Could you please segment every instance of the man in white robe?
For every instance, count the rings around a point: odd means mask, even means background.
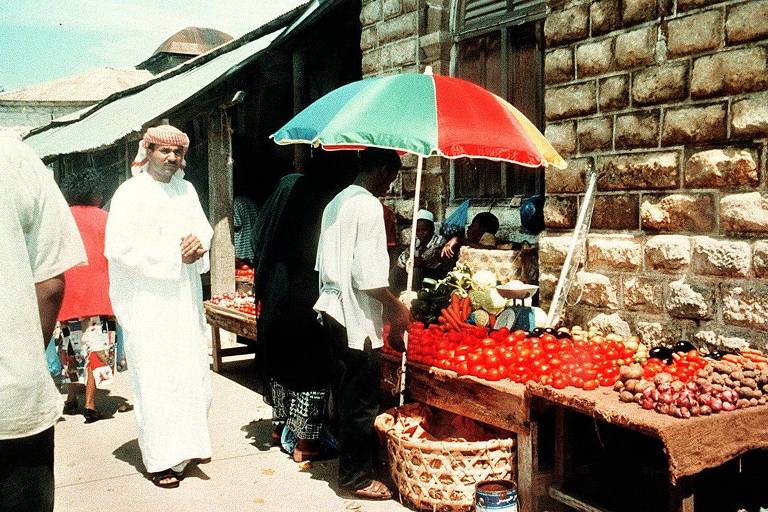
[[[189,460],[210,458],[211,450],[207,418],[212,396],[200,274],[209,269],[208,252],[213,231],[204,213],[193,185],[183,179],[184,155],[190,143],[187,135],[170,125],[149,128],[142,141],[133,168],[133,176],[119,187],[112,198],[106,230],[105,255],[109,260],[110,296],[117,318],[125,332],[125,347],[134,395],[139,444],[144,464],[154,483],[161,487],[177,487]]]

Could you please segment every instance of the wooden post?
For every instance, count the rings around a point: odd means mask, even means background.
[[[233,238],[233,185],[232,166],[228,164],[230,145],[223,111],[217,116],[212,117],[209,122],[208,139],[209,208],[209,217],[214,231],[210,254],[211,280],[211,295],[235,291],[235,258]],[[235,342],[235,335],[226,332],[221,335],[221,345],[225,347],[232,346]]]

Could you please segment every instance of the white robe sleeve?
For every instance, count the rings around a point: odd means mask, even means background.
[[[157,221],[151,217],[157,213],[141,206],[141,186],[128,187],[122,186],[115,194],[112,200],[105,233],[105,255],[111,264],[117,264],[130,269],[143,276],[156,279],[174,280],[179,278],[182,266],[180,245],[167,240],[152,228]]]

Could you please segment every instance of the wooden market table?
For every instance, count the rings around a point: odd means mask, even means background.
[[[206,301],[204,304],[206,320],[211,327],[212,335],[213,371],[217,373],[221,370],[222,357],[254,353],[254,347],[244,345],[233,347],[221,348],[221,341],[220,328],[245,338],[255,340],[257,333],[256,320],[255,316],[245,314],[236,310],[219,306]]]
[[[606,510],[568,493],[561,485],[568,470],[566,463],[569,448],[565,411],[571,410],[621,428],[640,433],[660,442],[667,465],[669,496],[668,510],[676,512],[694,512],[694,495],[691,480],[704,470],[717,467],[752,450],[768,449],[768,406],[761,406],[683,420],[641,409],[636,403],[621,403],[615,391],[605,388],[589,391],[573,388],[562,390],[531,383],[524,385],[505,380],[492,382],[416,363],[409,362],[407,368],[406,392],[409,399],[517,433],[517,443],[519,510],[525,512],[534,512],[539,497],[546,495],[573,508],[586,512],[606,512]],[[554,409],[554,466],[552,472],[542,472],[538,466],[540,412]],[[400,356],[382,354],[382,389],[395,396],[399,389]]]
[[[537,497],[546,495],[551,475],[539,471],[537,451],[538,441],[538,423],[532,420],[529,400],[525,393],[525,385],[508,381],[490,382],[470,376],[459,376],[454,372],[409,362],[406,371],[406,393],[411,400],[466,417],[515,433],[517,438],[517,463],[518,477],[517,482],[520,512],[535,512]],[[389,354],[382,354],[382,388],[387,394],[398,395],[399,389],[400,357]]]
[[[568,409],[615,426],[644,434],[661,442],[667,462],[669,501],[667,510],[678,512],[694,512],[694,490],[691,479],[706,469],[715,468],[749,451],[768,448],[768,407],[761,406],[708,416],[701,416],[684,420],[642,409],[635,403],[624,403],[620,401],[616,392],[605,388],[589,391],[573,388],[558,390],[548,386],[530,383],[526,387],[529,398],[543,400],[556,407],[555,426],[554,482],[550,489],[550,496],[572,508],[587,512],[606,511],[565,491],[561,486],[569,469],[566,463],[570,444],[564,412]]]

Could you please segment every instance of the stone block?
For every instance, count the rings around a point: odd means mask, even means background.
[[[678,152],[654,152],[638,154],[622,154],[599,157],[597,165],[599,171],[598,178],[598,189],[607,191],[616,190],[663,189],[677,187],[680,164]]]
[[[577,273],[577,281],[570,291],[569,297],[575,298],[581,293],[581,300],[580,304],[602,308],[606,308],[614,310],[618,309],[618,292],[617,287],[607,276],[597,273],[592,273],[581,271]]]
[[[569,245],[572,239],[571,235],[561,235],[559,236],[542,236],[539,238],[538,249],[539,264],[544,267],[561,267],[565,261],[568,251]]]
[[[376,27],[375,25],[366,28],[362,30],[361,35],[361,39],[360,46],[362,51],[366,51],[378,46],[378,41]]]
[[[551,123],[546,124],[544,135],[557,152],[564,156],[570,155],[576,153],[576,135],[575,122],[571,121],[557,124]]]
[[[545,56],[544,72],[546,84],[556,83],[573,80],[574,76],[574,67],[573,52],[571,47],[560,48],[547,52]]]
[[[753,268],[756,276],[763,278],[768,277],[768,240],[755,240],[753,247],[753,257],[752,255]]]
[[[720,227],[727,232],[768,232],[768,193],[752,192],[751,193],[735,194],[722,197],[720,201]]]
[[[577,204],[576,197],[570,196],[546,196],[543,214],[546,227],[552,229],[569,229],[575,226],[577,211]]]
[[[590,11],[591,29],[593,37],[619,28],[620,24],[619,0],[595,0],[590,3]]]
[[[660,113],[656,110],[617,116],[615,124],[615,143],[616,149],[624,149],[646,147],[657,147],[659,142],[659,117]]]
[[[693,237],[693,270],[699,274],[732,277],[744,277],[748,274],[751,263],[751,248],[748,242],[729,240],[720,240],[708,237]]]
[[[736,94],[747,92],[758,91],[768,88],[768,49],[759,47],[725,51],[712,55],[695,59],[690,84],[692,97],[708,97],[717,95]]]
[[[415,35],[417,24],[417,13],[411,12],[382,22],[377,25],[379,41],[382,45],[393,41],[398,41]]]
[[[738,350],[744,348],[748,348],[750,344],[746,339],[735,336],[725,336],[714,331],[706,330],[701,330],[694,335],[695,344],[699,347],[706,346],[711,349],[734,349]]]
[[[654,62],[655,57],[657,30],[657,26],[650,26],[627,32],[616,37],[615,46],[615,63],[620,69],[625,69],[648,65]]]
[[[756,285],[748,286],[724,285],[723,294],[723,319],[725,323],[762,331],[768,331],[768,287]]]
[[[635,326],[637,335],[640,337],[643,343],[651,347],[661,345],[671,345],[678,340],[682,338],[683,330],[676,323],[645,321],[637,321]]]
[[[394,17],[398,15],[402,12],[402,0],[382,0],[382,15],[384,20],[389,19]]]
[[[363,76],[367,76],[381,72],[383,68],[381,56],[381,48],[377,48],[363,53],[362,57],[361,68]]]
[[[392,66],[401,66],[414,63],[416,56],[416,38],[411,38],[392,43],[384,48],[389,48],[390,52],[391,62]]]
[[[746,2],[730,7],[727,12],[727,18],[725,27],[727,40],[729,44],[735,44],[768,37],[768,0]]]
[[[604,111],[620,109],[629,105],[629,82],[628,75],[621,75],[610,77],[599,81],[599,102],[600,110]]]
[[[671,20],[667,26],[667,49],[669,57],[675,57],[697,53],[717,48],[722,44],[724,35],[722,29],[723,25],[722,14],[720,10],[712,10]]]
[[[588,37],[589,25],[588,3],[581,3],[561,10],[553,12],[547,16],[544,25],[544,33],[546,45],[549,48]]]
[[[715,312],[714,297],[715,299],[715,286],[701,282],[688,282],[684,280],[670,282],[667,290],[666,309],[670,316],[677,318],[684,318],[700,320],[711,318]]]
[[[555,88],[549,88],[545,90],[545,114],[547,120],[554,120],[594,113],[596,110],[596,85],[594,81],[590,81],[572,85]]]
[[[673,194],[666,196],[647,196],[640,207],[641,225],[644,230],[659,231],[709,233],[715,228],[715,210],[713,198],[708,194]]]
[[[382,2],[378,0],[377,1],[371,2],[362,6],[359,19],[362,27],[365,27],[374,24],[382,19]]]
[[[759,182],[758,167],[757,163],[758,158],[755,150],[728,148],[702,151],[695,153],[689,158],[684,167],[685,185],[692,188],[736,188],[746,186],[757,186]]]
[[[539,276],[540,305],[545,311],[547,310],[544,305],[548,306],[552,298],[559,279],[559,274],[548,272],[541,272]]]
[[[611,117],[598,117],[600,118],[579,119],[577,127],[577,133],[579,144],[579,152],[584,153],[601,149],[611,149],[612,145],[612,121]]]
[[[689,10],[721,2],[721,0],[677,0],[677,6],[678,12]]]
[[[667,110],[664,119],[664,124],[662,134],[662,143],[666,145],[673,145],[717,141],[726,139],[727,117],[725,104],[715,104],[702,107],[691,107]]]
[[[621,230],[635,230],[639,228],[639,194],[633,194],[611,195],[598,194],[595,198],[594,208],[592,216],[591,225],[592,229]]]
[[[569,160],[567,169],[559,169],[555,167],[550,167],[545,170],[545,189],[547,194],[572,193],[584,193],[586,188],[586,173],[592,163],[592,158],[580,158]]]
[[[438,173],[422,173],[422,197],[445,197],[445,191],[442,174]],[[402,196],[406,198],[410,198],[414,197],[415,189],[416,173],[403,171],[401,175]]]
[[[661,283],[652,279],[638,276],[624,278],[623,285],[624,308],[633,311],[642,311],[652,313],[660,313],[663,302],[663,288]]]
[[[658,235],[648,239],[645,245],[644,251],[647,270],[666,272],[680,272],[686,270],[691,261],[691,245],[688,237],[677,235]]]
[[[635,105],[657,104],[680,99],[687,95],[688,71],[688,63],[679,61],[658,66],[653,66],[634,73],[632,84],[632,97]]]
[[[579,45],[576,49],[577,74],[579,78],[603,74],[611,69],[613,60],[613,38],[608,38],[600,41],[590,42]]]
[[[731,106],[731,136],[753,137],[768,136],[768,91],[741,99],[734,101]]]
[[[604,313],[600,313],[586,323],[586,327],[589,329],[594,329],[605,334],[617,334],[625,338],[632,336],[632,332],[628,323],[622,319],[618,313],[614,313],[609,315]]]
[[[622,0],[622,20],[624,25],[627,26],[645,21],[648,21],[655,18],[657,13],[657,0]]]
[[[587,246],[587,267],[591,270],[607,270],[611,271],[632,270],[638,270],[642,264],[642,244],[631,235],[593,235],[588,237]]]
[[[411,12],[416,10],[418,5],[418,0],[402,0],[403,10],[406,12]]]

